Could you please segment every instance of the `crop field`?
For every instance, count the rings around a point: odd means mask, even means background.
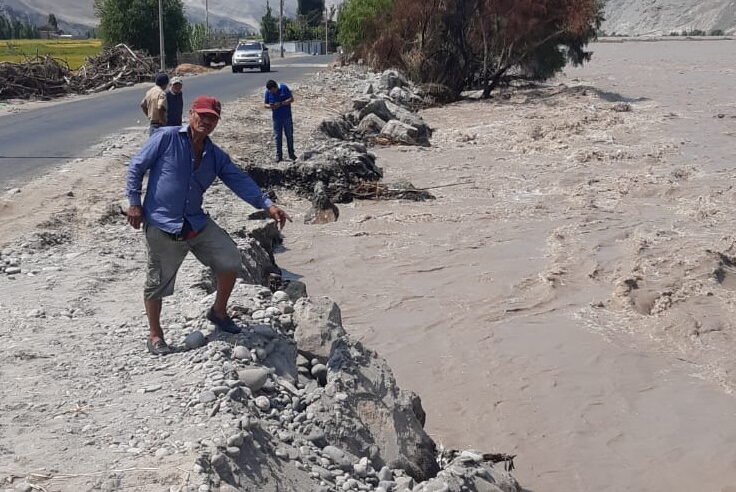
[[[86,57],[98,54],[101,50],[102,44],[100,40],[93,39],[87,40],[65,39],[54,39],[50,40],[42,39],[35,39],[31,40],[0,40],[0,61],[20,62],[29,57],[34,57],[38,55],[49,55],[66,61],[71,69],[77,69],[83,64]]]

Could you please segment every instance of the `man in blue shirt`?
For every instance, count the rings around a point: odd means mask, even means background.
[[[296,156],[293,143],[293,125],[291,107],[294,99],[288,87],[284,84],[279,85],[274,80],[269,80],[266,85],[266,90],[264,98],[265,108],[272,110],[274,136],[276,147],[276,161],[279,162],[283,160],[282,143],[282,133],[286,135],[288,155],[291,160],[296,160]]]
[[[210,96],[199,96],[194,102],[189,114],[189,124],[179,127],[165,127],[154,134],[130,162],[127,179],[127,195],[129,200],[128,221],[136,229],[144,225],[148,253],[147,276],[144,288],[144,301],[150,332],[147,343],[148,351],[155,355],[165,355],[170,352],[160,324],[162,298],[173,293],[176,274],[187,253],[191,251],[204,264],[212,268],[217,277],[217,292],[214,304],[207,314],[207,318],[219,329],[231,333],[238,333],[239,329],[227,314],[227,304],[242,264],[239,250],[228,234],[206,215],[202,208],[203,195],[216,178],[220,178],[235,194],[253,206],[265,210],[282,228],[290,217],[267,197],[253,180],[230,160],[229,156],[208,138],[219,122],[221,103]],[[143,176],[149,171],[145,200],[141,202]]]

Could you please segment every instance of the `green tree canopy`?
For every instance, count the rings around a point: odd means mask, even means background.
[[[591,54],[584,49],[595,37],[602,20],[602,0],[445,0],[441,2],[421,0],[347,0],[338,15],[339,41],[378,69],[393,67],[403,69],[414,81],[441,85],[457,97],[463,90],[482,88],[486,98],[502,80],[512,77],[541,80],[550,78],[568,63],[577,65],[589,61]]]
[[[50,14],[49,14],[47,22],[48,26],[49,26],[55,30],[58,30],[58,22],[54,14],[52,13]]]
[[[300,17],[304,18],[309,26],[313,26],[320,25],[322,21],[322,14],[324,10],[325,4],[324,0],[298,0],[298,8],[297,12]]]
[[[16,19],[11,19],[0,14],[0,39],[36,39],[40,38],[40,33],[38,27],[29,22]]]
[[[339,44],[349,50],[353,50],[360,44],[374,38],[377,32],[377,29],[381,16],[387,16],[393,4],[393,0],[348,0],[340,6],[337,19],[338,40]]]
[[[105,43],[109,45],[120,43],[125,43],[134,48],[145,50],[154,55],[159,55],[158,0],[94,0],[95,13],[101,19],[98,32]],[[172,60],[178,51],[185,51],[189,49],[189,30],[188,23],[184,15],[184,8],[182,0],[163,0],[164,33],[166,56],[168,60]]]
[[[267,0],[266,13],[261,19],[261,36],[265,43],[274,43],[278,41],[279,37],[278,21],[272,14],[272,10],[268,1]]]

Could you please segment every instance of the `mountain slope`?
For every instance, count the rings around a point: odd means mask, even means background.
[[[73,26],[93,27],[98,24],[98,19],[94,16],[93,0],[64,0],[60,2],[56,0],[0,0],[0,13],[4,10],[15,16],[27,18],[34,22],[44,23],[50,13],[54,13],[60,22],[62,28]],[[265,0],[218,0],[209,2],[209,12],[210,24],[213,28],[231,30],[258,30],[260,23],[260,19],[265,12],[266,6]],[[205,21],[204,0],[183,0],[185,5],[185,13],[189,20],[196,23]],[[284,0],[285,15],[293,15],[296,10],[297,0]],[[278,0],[271,0],[272,9],[278,10]]]
[[[736,0],[607,0],[605,8],[605,21],[602,27],[604,32],[631,35],[666,35],[673,31],[678,31],[698,29],[708,32],[715,29],[719,29],[730,34],[736,33]]]

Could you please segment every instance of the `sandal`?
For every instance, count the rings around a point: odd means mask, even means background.
[[[168,344],[162,339],[160,339],[154,343],[149,337],[147,340],[147,350],[153,355],[160,356],[169,355],[172,351]]]
[[[241,332],[241,330],[228,315],[223,319],[218,318],[215,314],[213,308],[210,308],[206,316],[208,320],[214,324],[217,329],[225,332],[233,334],[237,334]]]

